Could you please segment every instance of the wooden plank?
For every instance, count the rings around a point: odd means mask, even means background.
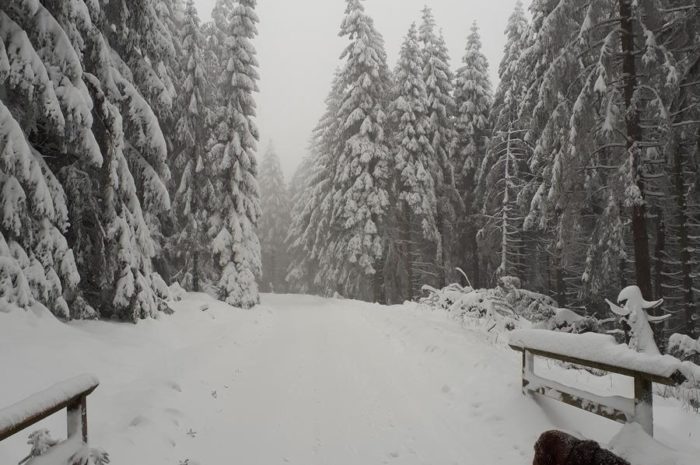
[[[624,367],[595,362],[545,351],[512,345],[510,345],[511,349],[518,351],[526,351],[538,356],[544,357],[598,369],[628,376],[635,378],[641,378],[653,382],[666,385],[676,386],[684,381],[683,375],[677,372],[670,377],[665,377],[648,373],[628,369]]]
[[[0,441],[5,439],[40,421],[49,416],[80,401],[81,397],[85,397],[91,393],[96,389],[97,385],[92,387],[69,399],[58,402],[43,410],[32,414],[22,421],[11,426],[0,430]]]
[[[524,389],[531,393],[535,393],[567,404],[623,424],[633,420],[634,415],[635,403],[630,399],[618,396],[605,397],[601,396],[596,396],[590,393],[586,393],[554,381],[540,377],[536,375],[532,375],[530,379],[524,381]]]

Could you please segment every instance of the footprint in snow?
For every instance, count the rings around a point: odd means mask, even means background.
[[[150,422],[150,421],[147,417],[140,415],[139,415],[132,419],[132,420],[129,425],[129,426],[134,427],[142,425]]]
[[[177,382],[173,381],[169,381],[168,383],[167,381],[167,386],[171,389],[177,392],[182,392],[182,388],[181,387]]]

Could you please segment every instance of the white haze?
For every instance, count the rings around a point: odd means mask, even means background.
[[[324,100],[329,89],[334,70],[339,64],[339,57],[347,41],[337,36],[346,4],[345,0],[259,0],[257,10],[260,19],[259,34],[256,44],[260,66],[260,93],[257,98],[258,108],[258,124],[261,132],[260,153],[273,140],[285,173],[288,179],[306,153],[311,132],[324,109]],[[493,87],[497,83],[497,70],[505,42],[504,29],[516,0],[380,0],[365,0],[365,7],[385,39],[391,67],[393,68],[404,36],[411,23],[420,21],[420,11],[426,3],[433,9],[438,26],[443,30],[454,68],[459,66],[472,22],[476,20],[480,27],[484,54],[488,57]],[[216,0],[195,0],[202,20],[208,22]]]

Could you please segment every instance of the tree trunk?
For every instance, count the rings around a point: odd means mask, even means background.
[[[403,239],[405,246],[407,279],[408,287],[404,295],[406,296],[407,300],[413,300],[417,295],[414,286],[414,262],[412,246],[412,233],[411,235],[412,222],[411,213],[408,206],[405,206],[403,233]]]
[[[659,211],[658,216],[655,250],[654,253],[654,273],[655,277],[654,281],[656,298],[663,298],[663,255],[665,250],[666,230],[665,222],[663,218],[663,212]],[[666,345],[665,328],[665,324],[656,324],[652,326],[656,343],[660,350],[664,351]],[[652,316],[659,316],[663,314],[662,309],[657,308],[648,310]]]
[[[626,120],[627,154],[632,157],[632,170],[642,197],[645,191],[643,181],[639,173],[639,162],[640,156],[637,144],[641,139],[640,114],[633,101],[637,82],[636,65],[635,61],[634,30],[632,14],[631,0],[619,0],[619,9],[620,17],[623,82]],[[644,297],[648,299],[653,299],[653,291],[651,277],[651,269],[645,204],[642,202],[632,207],[632,228],[635,258],[635,272],[637,284],[641,290]]]
[[[555,265],[555,274],[557,293],[557,302],[559,306],[563,308],[567,306],[566,285],[564,278],[564,273],[562,265],[561,253],[560,250],[557,254],[556,259],[557,263]]]
[[[384,304],[386,303],[385,287],[384,278],[384,271],[385,253],[380,258],[376,260],[375,265],[375,272],[372,277],[373,289],[373,300],[375,303]]]
[[[192,280],[193,292],[200,292],[199,275],[199,253],[195,250],[193,254],[193,261]]]
[[[470,225],[469,230],[469,236],[471,252],[470,255],[472,259],[472,286],[476,289],[481,288],[480,266],[478,248],[477,233],[476,228],[472,225]]]

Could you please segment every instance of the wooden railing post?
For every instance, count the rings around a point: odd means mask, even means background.
[[[652,381],[646,378],[635,376],[634,379],[634,416],[633,421],[641,425],[645,432],[653,437],[653,396]]]
[[[80,434],[84,443],[88,443],[86,396],[83,395],[76,399],[77,400],[67,406],[67,437],[70,438],[77,434]]]
[[[522,355],[522,390],[523,394],[526,394],[528,390],[527,387],[530,381],[531,376],[534,372],[534,357],[533,353],[527,350],[523,350]]]

